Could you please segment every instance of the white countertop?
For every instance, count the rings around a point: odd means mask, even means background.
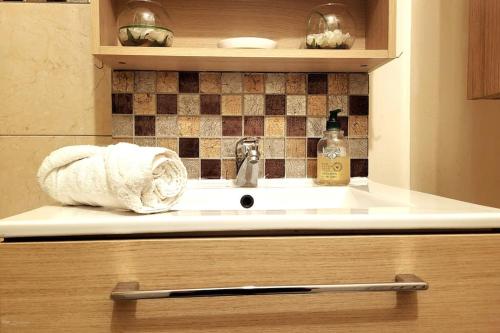
[[[500,210],[379,184],[358,178],[349,187],[316,187],[308,180],[262,180],[257,189],[234,188],[226,181],[190,181],[183,199],[172,212],[148,215],[140,215],[130,212],[91,207],[78,207],[46,206],[14,216],[0,220],[0,238],[24,237],[143,234],[200,232],[235,232],[287,230],[291,231],[400,230],[424,230],[440,229],[461,230],[500,229]],[[240,207],[239,200],[243,194],[251,194],[255,199],[255,206],[247,211]]]

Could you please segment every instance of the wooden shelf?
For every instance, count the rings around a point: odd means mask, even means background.
[[[320,71],[353,72],[367,72],[391,60],[386,50],[323,50],[289,49],[255,50],[204,48],[143,48],[112,46],[102,46],[96,56],[113,69],[122,69],[204,71],[238,71],[277,72],[299,71],[308,72]]]
[[[307,72],[368,72],[386,63],[395,57],[395,16],[396,0],[338,0],[347,4],[357,23],[356,40],[352,50],[311,50],[303,48],[306,18],[310,9],[325,0],[298,0],[291,3],[287,0],[235,0],[169,0],[163,3],[175,23],[174,34],[174,47],[166,48],[120,47],[117,37],[116,17],[125,1],[119,0],[96,0],[91,2],[92,9],[93,43],[94,55],[113,69],[206,71]],[[218,40],[231,37],[252,35],[272,38],[278,42],[278,48],[269,50],[255,49],[218,49],[216,45]]]

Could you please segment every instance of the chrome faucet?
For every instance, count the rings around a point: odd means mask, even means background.
[[[237,176],[235,182],[236,185],[240,187],[257,187],[259,169],[259,165],[258,163],[260,158],[259,145],[259,137],[244,137],[237,142],[235,148]]]

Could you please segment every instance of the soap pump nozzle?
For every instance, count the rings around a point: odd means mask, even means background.
[[[329,118],[326,123],[326,129],[327,131],[332,130],[339,130],[340,128],[340,124],[338,121],[338,114],[343,111],[340,109],[336,109],[331,111],[330,110],[330,114]]]

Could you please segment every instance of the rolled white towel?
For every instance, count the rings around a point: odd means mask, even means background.
[[[71,146],[58,149],[45,158],[38,171],[38,180],[43,190],[56,200],[66,205],[88,205],[127,209],[144,214],[168,211],[176,202],[184,191],[187,180],[187,171],[176,153],[168,149],[159,147],[140,147],[134,144],[121,143],[105,147],[89,146],[91,145]]]

